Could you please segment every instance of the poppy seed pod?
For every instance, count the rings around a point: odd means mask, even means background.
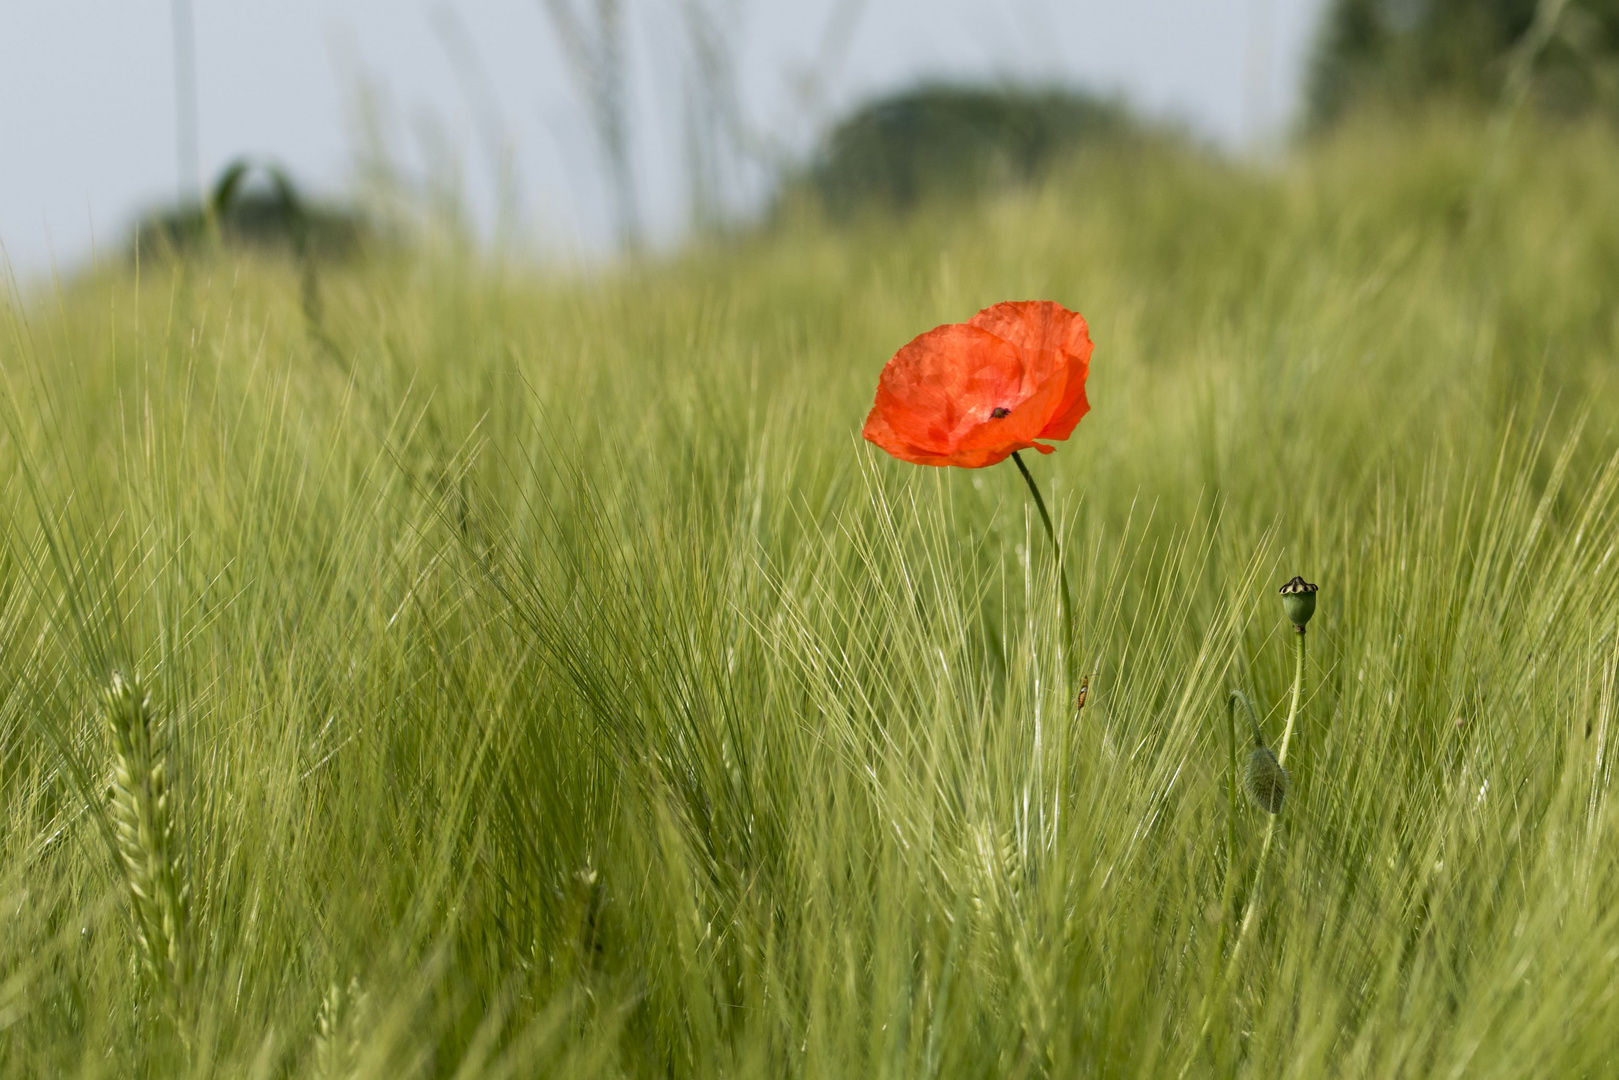
[[[1318,585],[1307,582],[1300,576],[1296,576],[1279,588],[1287,619],[1301,632],[1315,612]]]

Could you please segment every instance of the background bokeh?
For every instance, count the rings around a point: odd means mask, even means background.
[[[1152,0],[1128,4],[1067,0],[649,0],[626,3],[630,142],[642,215],[652,241],[666,245],[684,235],[692,209],[690,131],[694,59],[687,29],[694,16],[708,20],[735,67],[734,88],[747,143],[725,165],[723,200],[733,213],[755,208],[769,188],[774,163],[804,155],[830,122],[868,96],[931,77],[1061,83],[1118,95],[1148,115],[1171,118],[1230,150],[1264,149],[1294,122],[1322,0]],[[317,193],[347,193],[379,147],[400,174],[465,208],[487,239],[506,200],[527,249],[552,255],[592,255],[608,248],[614,231],[592,130],[541,0],[489,0],[477,3],[305,0],[260,4],[193,0],[200,183],[209,184],[227,162],[246,153],[277,159]],[[0,240],[15,271],[24,278],[79,264],[94,249],[122,248],[135,214],[173,199],[177,190],[175,42],[171,0],[0,4]]]

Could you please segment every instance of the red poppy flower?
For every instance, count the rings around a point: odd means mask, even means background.
[[[1048,454],[1054,449],[1035,439],[1065,440],[1089,409],[1085,386],[1092,346],[1084,318],[1052,301],[1004,302],[982,310],[965,324],[944,325],[921,335],[899,350],[885,365],[862,435],[895,457],[918,464],[978,468],[998,463],[1015,451],[1031,447]]]

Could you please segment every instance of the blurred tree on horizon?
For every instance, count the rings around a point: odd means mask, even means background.
[[[836,219],[870,209],[904,213],[933,198],[967,200],[1036,182],[1081,145],[1124,142],[1145,130],[1121,104],[1071,89],[979,86],[927,83],[871,100],[839,121],[823,139],[809,166],[786,189],[806,192]]]
[[[1307,123],[1318,131],[1362,107],[1404,107],[1421,100],[1442,98],[1489,107],[1512,93],[1515,78],[1529,98],[1546,113],[1565,116],[1598,111],[1619,117],[1619,0],[1334,0],[1324,16],[1307,86]]]

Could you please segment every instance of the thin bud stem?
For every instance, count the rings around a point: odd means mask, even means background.
[[[1295,631],[1296,641],[1295,660],[1295,673],[1290,706],[1283,737],[1278,752],[1278,761],[1285,765],[1288,750],[1298,714],[1305,673],[1306,648],[1305,643],[1306,634],[1304,626],[1296,626]]]

